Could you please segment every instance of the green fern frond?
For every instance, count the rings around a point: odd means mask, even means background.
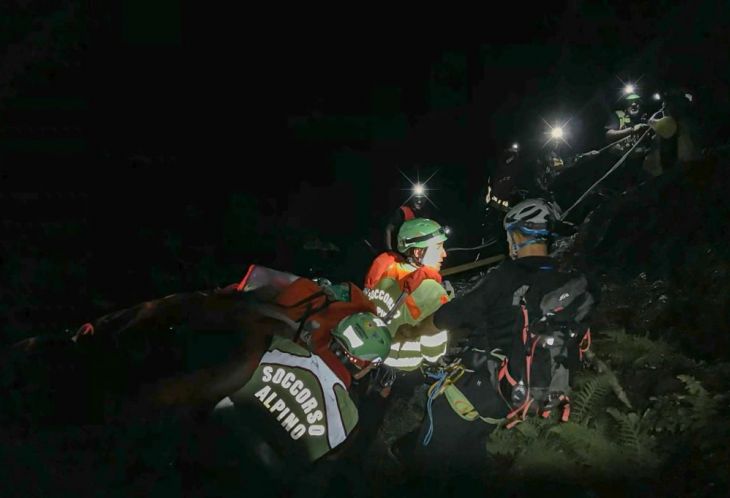
[[[637,362],[653,364],[675,354],[671,345],[662,340],[654,340],[646,336],[627,334],[622,330],[617,331],[601,331],[594,340],[593,347],[597,355],[610,359],[615,366],[628,365],[634,366]]]
[[[644,429],[642,425],[642,419],[635,413],[625,414],[614,408],[608,408],[607,412],[612,416],[619,426],[618,442],[628,453],[629,459],[641,467],[646,469],[655,467],[658,463],[658,459],[653,453],[653,442],[651,438]]]
[[[631,455],[638,461],[641,452],[640,431],[638,425],[638,416],[634,413],[625,414],[614,408],[608,408],[607,411],[619,425],[619,435],[618,442],[624,447],[629,450]]]
[[[587,421],[587,415],[591,413],[596,405],[611,391],[611,385],[607,375],[598,375],[589,380],[585,381],[580,389],[572,395],[571,408],[571,416],[572,420],[579,423]]]
[[[658,348],[638,357],[633,361],[633,366],[637,368],[650,368],[654,369],[669,366],[674,369],[689,370],[693,370],[700,367],[700,363],[691,359],[676,351],[672,350],[670,346],[659,339],[657,342]]]
[[[588,462],[594,459],[601,453],[614,457],[621,452],[610,439],[604,434],[594,428],[590,428],[576,423],[568,422],[554,426],[549,432],[551,436],[558,442],[559,446],[568,449],[576,456],[578,460]],[[601,460],[608,460],[603,458],[598,458]]]
[[[536,441],[542,439],[552,425],[552,421],[534,417],[529,417],[510,429],[500,426],[492,432],[487,443],[487,448],[488,452],[494,455],[499,455],[506,456],[515,455],[530,447]]]
[[[651,431],[657,434],[676,434],[681,432],[687,428],[687,420],[680,416],[678,412],[679,405],[674,395],[670,396],[663,396],[653,399],[650,407],[643,414],[644,423],[649,426]]]
[[[528,451],[521,452],[514,461],[511,471],[517,476],[531,478],[541,478],[542,477],[563,482],[574,480],[580,477],[580,474],[575,472],[576,464],[575,460],[559,448],[557,448],[548,441],[541,439],[537,439],[531,444]]]
[[[688,375],[679,375],[676,377],[685,384],[686,389],[689,393],[689,396],[678,396],[680,400],[690,403],[692,409],[691,418],[695,429],[712,423],[717,415],[719,408],[719,398],[711,396],[709,392],[703,387],[700,381],[693,377]]]
[[[487,442],[487,452],[495,456],[513,457],[523,449],[524,442],[522,436],[514,431],[506,429],[503,427],[499,427],[491,433]]]
[[[536,439],[540,436],[540,431],[535,422],[537,419],[533,418],[529,418],[515,426],[513,429],[523,435],[525,439],[530,440]]]
[[[677,375],[677,378],[685,384],[685,388],[691,395],[700,397],[707,396],[707,392],[699,381],[694,377],[690,375]]]
[[[613,479],[620,477],[631,477],[635,471],[635,465],[625,458],[624,449],[611,438],[612,434],[598,429],[568,422],[554,427],[551,431],[551,436],[554,440],[554,445],[562,449],[573,459],[576,470],[582,474],[584,478],[603,480],[609,476]]]

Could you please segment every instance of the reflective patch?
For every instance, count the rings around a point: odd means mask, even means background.
[[[432,347],[440,346],[448,341],[448,330],[444,330],[432,336],[425,335],[420,337],[420,342],[423,346]]]
[[[429,362],[433,363],[438,362],[439,359],[445,355],[445,350],[444,352],[439,354],[436,356],[429,356],[423,355],[423,359]]]
[[[347,339],[350,344],[350,346],[356,348],[362,346],[364,343],[358,336],[355,332],[352,326],[350,324],[343,332],[343,336]]]
[[[417,357],[395,358],[389,357],[385,360],[384,364],[393,367],[398,368],[411,367],[415,367],[419,366],[422,361],[422,357]]]
[[[226,397],[218,402],[216,406],[215,405],[214,410],[224,409],[235,406],[234,405],[234,404],[230,398],[231,397]]]
[[[405,342],[401,344],[400,350],[403,351],[416,351],[416,352],[421,350],[421,343],[417,341],[413,341],[415,342]]]

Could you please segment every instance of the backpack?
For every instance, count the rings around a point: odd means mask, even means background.
[[[292,321],[299,323],[299,327],[295,340],[300,340],[308,344],[316,351],[328,347],[331,338],[330,331],[344,318],[352,314],[365,311],[375,313],[375,308],[359,287],[350,282],[345,282],[334,285],[328,281],[322,280],[316,281],[302,277],[289,284],[275,299],[276,304],[283,309],[284,314]]]
[[[524,285],[515,291],[512,304],[519,307],[519,314],[516,323],[513,347],[506,356],[502,356],[495,378],[495,386],[511,408],[507,418],[507,428],[512,427],[531,414],[547,418],[553,410],[562,409],[561,420],[567,421],[570,414],[570,394],[574,373],[580,365],[583,355],[590,347],[590,329],[584,321],[593,306],[594,299],[587,289],[588,285],[586,277],[569,275],[569,279],[557,288],[545,290],[538,284],[532,286]]]

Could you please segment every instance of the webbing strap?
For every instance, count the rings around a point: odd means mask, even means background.
[[[508,381],[511,386],[515,386],[518,382],[510,375],[508,365],[508,361],[505,360],[500,367],[497,378],[500,382],[504,377]]]
[[[527,345],[527,334],[529,322],[528,312],[526,307],[525,304],[521,304],[521,309],[523,317],[524,322],[522,330],[522,340],[523,344]]]
[[[579,359],[582,361],[584,355],[589,349],[591,345],[591,332],[589,327],[579,345]],[[585,347],[584,345],[585,342]]]
[[[444,390],[444,394],[452,409],[463,419],[467,421],[472,422],[476,420],[480,420],[488,424],[497,425],[504,421],[504,418],[493,418],[481,416],[474,406],[462,392],[453,384],[448,384]]]
[[[561,417],[561,421],[566,422],[569,420],[570,412],[571,411],[570,406],[570,401],[568,397],[564,395],[561,395],[559,399],[564,402],[563,405],[563,411]]]
[[[403,290],[397,299],[395,303],[388,313],[383,317],[382,321],[387,324],[400,309],[401,306],[408,296],[409,295],[407,291]]]
[[[325,295],[326,294],[324,290],[319,291],[315,292],[292,304],[279,304],[281,307],[289,309],[290,308],[294,308],[314,300],[315,299]]]

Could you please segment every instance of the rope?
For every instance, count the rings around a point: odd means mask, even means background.
[[[631,138],[632,136],[633,135],[628,135],[628,136],[611,143],[600,149],[595,152],[599,153],[599,154],[608,149],[614,146]]]
[[[374,255],[377,255],[378,253],[378,252],[374,247],[367,239],[363,238],[362,240]]]
[[[574,204],[567,209],[560,218],[560,221],[564,220],[568,215],[590,192],[624,162],[631,153],[651,130],[649,127],[644,133],[628,151],[599,179],[592,185],[576,200]]]
[[[456,266],[447,268],[441,271],[441,276],[444,277],[455,274],[461,272],[471,270],[483,266],[489,265],[500,261],[506,258],[503,254],[499,254],[485,259]]]
[[[424,446],[428,446],[432,438],[434,430],[434,425],[432,408],[432,404],[434,400],[440,393],[441,388],[447,377],[446,371],[443,371],[437,376],[429,374],[432,378],[437,378],[439,379],[432,387],[429,391],[427,403],[428,429],[424,437],[422,444]]]
[[[395,303],[392,308],[382,319],[385,323],[389,323],[393,317],[399,310],[401,306],[406,299],[408,295],[408,290],[403,290],[397,299]]]
[[[461,247],[453,248],[449,248],[448,247],[447,252],[466,251],[476,250],[488,247],[496,243],[498,239],[494,238],[481,245],[473,247],[459,248]]]

